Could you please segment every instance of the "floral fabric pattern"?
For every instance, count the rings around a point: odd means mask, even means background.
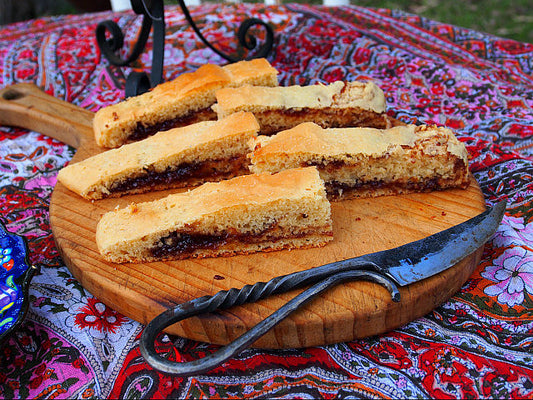
[[[234,32],[245,18],[258,17],[272,25],[276,40],[268,61],[280,71],[280,85],[371,79],[385,91],[389,114],[406,122],[418,121],[452,127],[469,152],[470,166],[489,205],[506,198],[509,206],[498,232],[486,246],[480,265],[458,293],[426,316],[380,336],[315,348],[275,350],[248,349],[215,370],[198,376],[179,378],[155,372],[140,356],[138,343],[143,326],[111,309],[87,292],[69,272],[54,243],[47,211],[58,172],[73,156],[75,149],[39,133],[0,125],[0,219],[10,231],[28,239],[31,262],[42,265],[30,288],[30,310],[26,320],[0,347],[0,398],[326,398],[533,398],[533,44],[520,43],[396,11],[349,6],[336,8],[295,4],[268,6],[261,4],[207,4],[190,9],[204,36],[226,53],[236,49]],[[93,111],[123,99],[125,78],[133,68],[151,69],[151,37],[145,51],[131,67],[113,67],[100,53],[94,33],[97,23],[110,18],[118,23],[125,33],[124,54],[132,48],[143,18],[129,11],[44,18],[0,27],[0,89],[21,82],[32,82],[51,95]],[[226,62],[198,40],[177,5],[165,8],[166,34],[164,80],[168,80],[208,62],[222,64]],[[217,350],[216,346],[161,334],[156,348],[173,360],[193,360]],[[9,269],[9,254],[2,251],[0,265]]]

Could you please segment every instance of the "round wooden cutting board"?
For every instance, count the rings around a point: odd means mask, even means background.
[[[465,221],[485,210],[484,197],[473,177],[469,188],[428,193],[352,200],[332,203],[332,216],[334,223],[334,240],[322,248],[273,252],[223,258],[197,259],[167,262],[114,264],[104,261],[96,248],[95,237],[96,225],[103,214],[117,206],[123,207],[130,203],[151,200],[167,195],[169,191],[92,202],[81,198],[58,183],[53,191],[50,208],[50,220],[57,246],[67,266],[85,288],[107,305],[129,317],[145,324],[169,307],[202,296],[260,281],[267,281],[274,277],[344,259],[396,247],[425,237]],[[385,289],[375,283],[358,281],[342,284],[317,297],[269,331],[255,343],[254,347],[275,348],[306,347],[352,340],[386,332],[424,315],[453,296],[473,272],[481,259],[483,246],[455,266],[433,277],[401,289],[401,302],[394,303]],[[91,113],[46,95],[25,85],[11,88],[8,96],[2,91],[0,123],[21,126],[53,136],[75,146],[78,150],[72,162],[76,162],[101,151],[92,139]],[[191,339],[224,345],[235,339],[295,296],[298,290],[227,310],[188,319],[169,327],[167,332]]]

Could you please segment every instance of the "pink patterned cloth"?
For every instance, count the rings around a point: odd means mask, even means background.
[[[228,52],[235,47],[234,31],[243,20],[253,15],[271,23],[276,35],[274,51],[268,59],[280,72],[281,85],[363,79],[372,79],[386,92],[389,114],[403,120],[442,124],[454,129],[469,151],[471,168],[482,189],[488,205],[505,198],[509,201],[506,215],[495,237],[488,243],[480,265],[459,292],[435,311],[390,333],[366,339],[315,348],[279,350],[248,350],[209,373],[179,379],[155,372],[142,359],[137,346],[142,326],[107,307],[83,288],[64,265],[55,246],[48,219],[48,206],[58,170],[71,159],[74,149],[38,133],[10,127],[0,127],[0,217],[9,230],[27,237],[31,251],[31,262],[43,264],[40,275],[35,277],[30,288],[30,309],[26,320],[0,347],[0,396],[4,398],[274,398],[345,398],[368,397],[391,398],[533,398],[533,46],[432,21],[410,14],[352,6],[336,8],[292,4],[283,6],[206,4],[191,10],[207,39]],[[0,27],[0,88],[19,82],[33,82],[52,95],[93,111],[122,99],[125,76],[131,69],[113,67],[101,56],[93,33],[98,22],[113,18],[126,32],[127,52],[141,26],[141,17],[131,12],[111,12],[39,19]],[[165,76],[167,80],[208,62],[220,64],[226,62],[199,41],[177,7],[166,7]],[[190,360],[215,351],[216,346],[164,335],[158,341],[158,349],[175,359]],[[150,69],[151,51],[146,51],[134,65],[138,68]]]

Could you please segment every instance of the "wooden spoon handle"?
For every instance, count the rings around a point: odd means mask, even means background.
[[[59,140],[76,148],[80,148],[85,142],[94,140],[93,136],[92,123],[94,113],[62,100],[56,98],[45,93],[34,84],[26,83],[21,83],[6,87],[0,91],[0,125],[20,127],[41,133]]]

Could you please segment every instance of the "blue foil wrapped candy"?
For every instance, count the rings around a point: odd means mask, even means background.
[[[28,258],[29,251],[25,238],[16,234],[8,232],[1,222],[0,224],[0,341],[6,338],[13,329],[22,322],[28,308],[28,290],[30,282],[37,268],[29,263]]]

